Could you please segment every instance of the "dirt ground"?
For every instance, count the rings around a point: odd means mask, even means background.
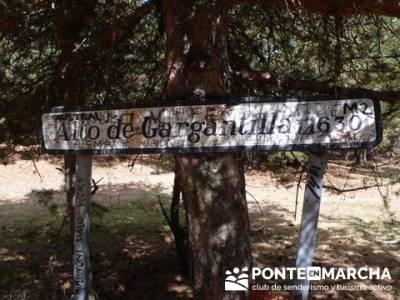
[[[167,201],[172,189],[173,173],[157,168],[145,159],[139,159],[132,168],[129,160],[117,160],[99,159],[94,162],[93,177],[100,187],[93,200],[105,207],[115,207],[140,203],[150,214],[157,226],[154,230],[129,225],[140,220],[140,213],[135,221],[113,215],[112,220],[99,222],[99,227],[94,229],[95,246],[92,250],[94,293],[98,294],[100,299],[192,299],[192,294],[186,280],[180,275],[175,256],[172,239],[162,219],[157,202],[157,194]],[[400,202],[396,192],[400,189],[399,185],[386,185],[391,175],[400,171],[396,165],[384,165],[379,167],[379,177],[368,167],[354,169],[349,163],[330,160],[324,183],[331,188],[325,190],[322,201],[315,265],[330,267],[389,267],[392,279],[379,284],[391,285],[391,291],[340,291],[334,288],[326,292],[315,292],[314,299],[399,299],[400,293]],[[20,158],[0,166],[0,230],[0,262],[3,266],[0,270],[0,290],[1,299],[67,299],[71,291],[68,240],[56,245],[51,253],[47,251],[48,244],[41,244],[35,239],[25,238],[25,228],[49,217],[49,210],[37,201],[44,191],[51,191],[57,203],[62,203],[63,176],[59,169],[62,164],[59,158],[44,157],[36,161]],[[246,188],[252,228],[252,250],[254,265],[273,267],[292,266],[295,258],[301,214],[304,183],[297,185],[301,170],[289,169],[277,173],[248,171],[246,175]],[[15,280],[7,279],[8,270],[15,268],[28,275],[16,275]],[[378,283],[372,281],[347,282],[359,286]],[[372,186],[382,182],[385,186],[357,189],[363,186]],[[334,189],[354,190],[339,194]],[[31,292],[36,284],[41,293]],[[296,219],[295,214],[297,192],[298,198]],[[107,226],[115,221],[114,227]]]

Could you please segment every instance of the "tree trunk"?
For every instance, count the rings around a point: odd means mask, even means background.
[[[71,44],[71,42],[65,42],[66,45],[62,48],[63,56],[63,62],[66,66],[61,82],[62,83],[64,103],[65,107],[70,108],[75,108],[79,103],[79,84],[76,70],[69,67],[69,62],[72,57],[74,48]],[[69,215],[70,232],[71,240],[74,236],[75,218],[75,170],[76,154],[64,154],[64,175],[66,194],[67,207],[68,217]]]
[[[187,229],[181,225],[180,220],[180,202],[182,189],[180,179],[177,175],[178,172],[175,172],[175,174],[170,212],[170,226],[174,236],[176,250],[181,267],[184,274],[189,274],[190,259],[188,251],[188,242]]]
[[[59,62],[60,67],[58,72],[57,85],[63,97],[63,103],[66,108],[76,108],[76,106],[80,104],[79,83],[79,70],[71,64],[75,56],[74,50],[75,48],[75,43],[79,38],[79,32],[83,24],[82,20],[79,20],[78,12],[70,13],[76,18],[75,21],[82,21],[80,22],[71,22],[73,23],[80,24],[80,26],[76,27],[69,25],[65,19],[64,10],[67,8],[63,5],[57,5],[52,16],[53,29],[57,37],[58,45],[61,51]],[[72,154],[64,154],[64,178],[67,206],[67,212],[69,217],[70,229],[70,236],[72,240],[74,236],[74,218],[75,172],[75,165],[76,155]]]
[[[74,210],[74,206],[75,184],[75,177],[76,169],[75,167],[76,155],[72,154],[64,154],[64,175],[65,187],[67,206],[67,211],[69,219],[70,236],[72,240],[74,236],[74,217],[75,219]]]
[[[192,275],[195,299],[202,300],[215,300],[228,299],[243,300],[248,298],[245,292],[224,292],[225,271],[250,266],[249,223],[247,205],[245,195],[245,185],[243,163],[239,154],[191,154],[189,155],[176,155],[177,171],[181,182],[189,235]],[[166,93],[168,98],[178,98],[190,95],[198,99],[205,99],[204,96],[222,96],[229,93],[227,75],[228,66],[227,53],[227,10],[221,0],[203,1],[189,1],[165,0],[162,8],[167,39],[166,60]]]
[[[72,37],[68,40],[64,40],[61,42],[62,46],[62,53],[61,57],[64,68],[61,74],[60,82],[63,93],[63,100],[65,108],[76,108],[76,106],[80,104],[79,89],[79,84],[77,71],[74,67],[70,67],[70,61],[72,60],[73,56],[74,45]],[[64,154],[64,176],[66,193],[67,209],[70,226],[70,235],[73,240],[74,234],[74,228],[75,218],[74,214],[75,192],[75,168],[76,154]]]

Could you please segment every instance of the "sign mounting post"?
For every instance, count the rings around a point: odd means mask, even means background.
[[[322,152],[318,153],[310,153],[308,164],[308,174],[305,188],[301,224],[299,243],[296,260],[296,266],[297,270],[300,268],[308,268],[312,266],[313,259],[316,246],[317,230],[321,199],[323,188],[323,181],[324,173],[327,162],[327,152]],[[304,280],[298,280],[295,282],[296,286],[303,286],[295,292],[298,299],[305,300],[309,299],[309,289],[304,287],[308,286],[310,282],[306,277]]]
[[[74,293],[73,300],[87,300],[91,284],[91,274],[90,257],[89,244],[90,222],[90,209],[91,187],[92,156],[87,154],[78,154],[76,157],[76,174],[75,197],[75,218],[74,241],[74,257],[73,261],[74,265]]]

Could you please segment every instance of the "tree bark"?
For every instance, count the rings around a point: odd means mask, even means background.
[[[73,51],[74,47],[72,39],[66,41],[62,40],[62,45],[61,58],[64,69],[61,73],[60,79],[61,89],[63,92],[63,101],[66,108],[73,108],[80,104],[79,93],[79,84],[77,70],[69,64],[73,56]],[[70,235],[73,240],[74,236],[75,216],[75,168],[76,154],[64,154],[64,176],[66,193],[67,209],[70,227]]]
[[[66,12],[66,8],[61,4],[56,6],[51,17],[53,29],[57,38],[58,46],[61,51],[59,59],[59,65],[57,86],[62,95],[62,101],[65,107],[70,108],[74,108],[80,104],[79,75],[77,66],[72,65],[71,62],[75,56],[74,50],[75,48],[75,43],[79,38],[79,33],[83,26],[86,18],[78,11],[74,10],[72,15],[74,16],[73,22],[68,23],[65,16]],[[72,154],[64,154],[64,179],[66,195],[67,211],[69,218],[71,240],[74,236],[74,230],[75,218],[74,214],[75,200],[75,167],[76,155]]]
[[[304,91],[323,94],[335,94],[343,96],[356,97],[371,97],[376,98],[382,101],[395,103],[399,101],[400,97],[400,91],[392,90],[381,90],[381,91],[363,88],[356,88],[337,86],[331,81],[316,81],[297,79],[283,79],[266,72],[247,70],[246,71],[235,73],[235,80],[249,88],[261,90],[268,90],[268,88],[272,86],[277,87],[284,87],[289,90]]]
[[[76,155],[72,154],[64,154],[64,177],[65,187],[67,206],[67,211],[69,219],[70,236],[72,240],[74,236],[74,217],[75,219],[74,210],[74,206],[75,184],[75,178],[76,170],[75,165],[76,159]]]
[[[189,269],[190,263],[188,249],[188,242],[187,229],[181,225],[180,220],[180,202],[182,189],[180,179],[177,175],[177,171],[175,174],[173,189],[172,198],[170,209],[170,226],[174,236],[176,250],[181,267],[184,274],[189,274]]]
[[[228,299],[243,300],[248,298],[245,292],[224,292],[225,270],[236,268],[250,267],[249,222],[245,191],[244,171],[240,155],[229,153],[227,154],[179,154],[175,156],[178,175],[181,183],[189,234],[192,276],[195,299],[202,300],[213,300]],[[190,101],[193,97],[205,101],[207,95],[220,96],[229,94],[227,72],[228,68],[227,47],[227,11],[223,1],[218,0],[206,1],[191,1],[165,0],[162,5],[163,19],[167,38],[166,61],[166,93],[168,98],[186,97]]]

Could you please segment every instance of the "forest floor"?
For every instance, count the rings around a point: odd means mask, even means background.
[[[93,273],[93,291],[102,299],[136,299],[145,300],[192,299],[192,292],[186,279],[180,275],[171,234],[158,205],[158,195],[167,204],[171,196],[173,180],[173,173],[157,167],[157,156],[141,156],[132,167],[132,159],[99,158],[94,162],[93,177],[100,187],[92,199],[97,204],[93,212],[91,235],[91,254]],[[325,182],[330,188],[325,189],[322,201],[317,250],[313,264],[323,267],[358,267],[363,266],[389,268],[392,280],[382,280],[324,282],[320,284],[334,284],[328,291],[313,293],[314,299],[400,299],[400,200],[396,193],[400,189],[400,185],[388,185],[391,176],[400,172],[399,165],[378,163],[378,172],[369,166],[356,168],[349,162],[329,160]],[[60,157],[42,157],[33,161],[28,157],[18,155],[7,161],[6,165],[0,165],[0,299],[69,299],[72,291],[71,280],[71,245],[68,235],[68,225],[61,227],[64,211],[62,172],[57,169],[63,166]],[[296,218],[294,218],[300,169],[288,168],[274,172],[249,170],[246,174],[248,204],[250,210],[252,250],[254,265],[261,267],[288,267],[293,265],[296,253],[304,187],[304,182],[300,183]],[[359,287],[377,285],[391,286],[391,291],[339,291],[336,284],[351,285]],[[279,299],[286,299],[286,293],[280,293]],[[338,194],[338,189],[348,190]],[[357,189],[364,186],[370,187],[365,189]]]

